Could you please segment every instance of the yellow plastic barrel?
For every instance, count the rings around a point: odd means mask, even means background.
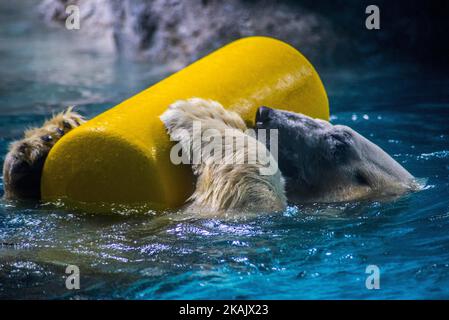
[[[217,100],[226,108],[236,111],[251,125],[254,121],[256,109],[263,105],[302,113],[327,120],[330,116],[327,96],[317,72],[301,53],[289,45],[276,39],[264,37],[248,37],[231,43],[201,59],[89,121],[66,135],[55,145],[49,154],[44,166],[41,184],[42,199],[46,201],[62,200],[88,209],[102,208],[105,204],[136,205],[145,204],[156,209],[175,208],[181,206],[193,191],[194,183],[190,167],[186,165],[173,165],[169,157],[172,143],[159,117],[171,103],[179,99],[198,97]]]

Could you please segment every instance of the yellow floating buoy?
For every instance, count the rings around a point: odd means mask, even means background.
[[[276,39],[264,37],[249,37],[231,43],[201,59],[80,126],[59,140],[49,154],[44,166],[41,184],[42,200],[53,201],[58,199],[90,209],[109,203],[125,205],[146,204],[155,209],[174,208],[181,206],[193,191],[194,184],[190,166],[172,164],[169,157],[172,144],[159,117],[173,101],[195,97],[217,100],[226,108],[236,111],[250,124],[254,122],[257,107],[264,105],[306,114],[310,116],[329,120],[328,99],[322,83],[316,71],[303,55],[289,45]]]

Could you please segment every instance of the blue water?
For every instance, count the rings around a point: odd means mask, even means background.
[[[194,219],[173,212],[155,217],[152,213],[136,215],[123,209],[109,217],[70,212],[47,204],[0,201],[0,298],[30,299],[70,298],[185,299],[339,299],[414,299],[449,298],[449,81],[447,77],[393,61],[383,67],[367,68],[351,67],[319,70],[329,95],[333,122],[349,125],[382,147],[417,177],[427,179],[424,190],[387,203],[371,202],[289,207],[283,214],[238,220]],[[40,124],[45,118],[71,104],[76,104],[81,112],[92,117],[164,77],[168,71],[148,63],[117,58],[101,45],[88,41],[75,32],[45,27],[39,23],[33,11],[18,7],[12,8],[2,4],[0,9],[0,160],[2,164],[9,142],[19,137],[26,127]],[[65,267],[70,264],[79,266],[81,273],[81,290],[70,291],[65,288]],[[373,263],[380,268],[380,290],[367,290],[365,268]]]

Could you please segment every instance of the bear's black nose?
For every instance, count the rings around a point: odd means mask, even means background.
[[[268,107],[264,106],[260,106],[262,107],[259,107],[256,113],[256,117],[255,122],[258,123],[263,123],[269,120],[272,109]]]

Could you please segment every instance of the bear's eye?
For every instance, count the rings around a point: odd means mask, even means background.
[[[333,131],[329,134],[332,138],[333,139],[340,143],[348,144],[351,140],[352,136],[348,131],[343,130],[339,130],[337,131]]]
[[[326,139],[329,144],[331,149],[336,153],[340,153],[344,151],[349,148],[349,142],[350,142],[349,138],[345,133],[341,132],[330,132],[326,137]]]

